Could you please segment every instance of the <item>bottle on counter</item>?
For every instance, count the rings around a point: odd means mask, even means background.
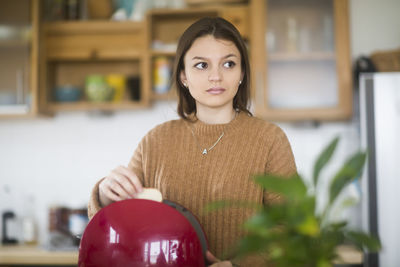
[[[22,219],[22,240],[24,244],[28,244],[30,245],[37,244],[37,237],[38,235],[37,230],[37,226],[35,218],[35,201],[34,196],[30,195],[29,196],[25,198],[24,203],[25,210]]]
[[[2,241],[1,241],[3,245],[14,244],[16,244],[18,241],[10,232],[15,224],[16,220],[15,219],[15,214],[13,211],[7,210],[2,213]]]
[[[20,230],[17,215],[15,211],[15,207],[16,199],[14,190],[10,186],[5,184],[0,189],[0,196],[2,196],[2,203],[3,209],[1,209],[1,223],[2,227],[1,238],[1,242],[3,245],[14,244],[19,242],[19,237]]]

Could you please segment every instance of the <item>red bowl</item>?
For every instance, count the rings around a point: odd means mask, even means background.
[[[84,231],[80,244],[78,266],[83,267],[95,266],[100,267],[155,266],[161,267],[168,266],[181,267],[185,266],[196,267],[205,267],[205,254],[207,250],[207,241],[204,233],[196,218],[185,208],[175,203],[169,201],[159,202],[141,199],[133,199],[115,202],[100,210],[91,220]]]

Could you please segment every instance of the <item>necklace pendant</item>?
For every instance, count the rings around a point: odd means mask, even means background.
[[[202,153],[204,155],[206,155],[208,153],[207,150],[208,149],[204,149]]]

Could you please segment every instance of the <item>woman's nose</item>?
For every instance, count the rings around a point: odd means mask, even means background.
[[[222,79],[222,74],[220,69],[218,68],[213,68],[210,70],[209,77],[209,81],[213,82],[217,81],[221,81]]]

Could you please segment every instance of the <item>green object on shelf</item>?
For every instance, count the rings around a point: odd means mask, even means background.
[[[87,99],[90,101],[97,102],[104,102],[112,100],[114,93],[114,89],[107,84],[104,76],[102,75],[89,75],[86,79],[85,91]]]

